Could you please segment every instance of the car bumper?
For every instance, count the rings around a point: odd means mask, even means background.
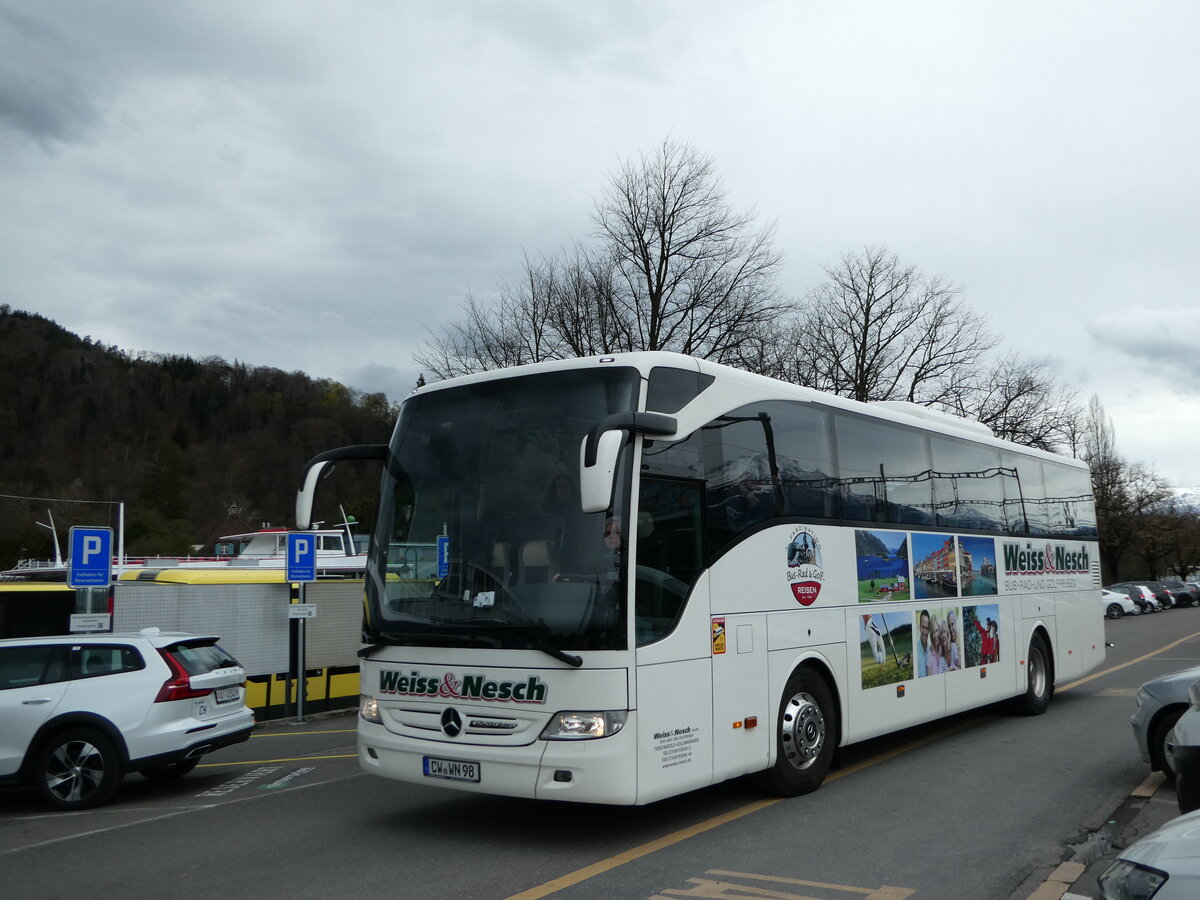
[[[1151,702],[1143,702],[1129,720],[1141,759],[1148,764],[1153,764],[1149,749],[1149,730],[1155,714],[1162,706]]]
[[[192,736],[192,741],[182,748],[129,761],[129,768],[133,770],[166,765],[184,760],[198,757],[222,748],[248,740],[255,729],[252,716],[249,724],[232,731],[225,728],[211,734],[197,733]]]

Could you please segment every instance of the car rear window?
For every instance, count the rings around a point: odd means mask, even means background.
[[[61,645],[36,645],[0,648],[0,690],[11,689],[64,681],[66,678],[65,647]]]
[[[72,647],[72,678],[87,678],[141,670],[146,667],[143,658],[136,648],[126,645],[83,644]]]
[[[201,675],[218,669],[239,666],[238,662],[219,645],[212,643],[183,643],[172,646],[165,651],[171,654],[183,667],[189,675]]]

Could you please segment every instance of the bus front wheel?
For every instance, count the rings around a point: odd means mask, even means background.
[[[834,753],[837,733],[837,710],[826,682],[812,669],[801,667],[791,675],[782,696],[776,731],[776,759],[774,765],[762,773],[763,786],[772,793],[786,796],[796,796],[813,791],[821,784],[830,767]]]
[[[1016,698],[1016,707],[1019,712],[1026,715],[1039,715],[1046,711],[1054,691],[1053,664],[1049,648],[1042,634],[1036,632],[1031,639],[1026,659],[1027,681],[1027,690]]]

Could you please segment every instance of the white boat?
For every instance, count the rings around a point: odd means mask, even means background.
[[[215,541],[215,556],[142,557],[113,561],[114,578],[119,571],[173,569],[286,569],[286,545],[288,529],[267,527],[257,531],[223,536]],[[345,518],[342,525],[334,528],[314,528],[306,532],[316,535],[316,573],[319,578],[353,578],[362,576],[366,566],[368,537],[353,534],[353,519]],[[54,560],[21,559],[14,568],[0,572],[0,580],[17,581],[64,581],[67,577],[70,562],[62,558],[56,535]]]

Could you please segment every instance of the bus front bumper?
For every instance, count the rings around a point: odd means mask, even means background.
[[[626,724],[618,733],[600,739],[548,741],[539,739],[525,746],[501,746],[415,739],[394,734],[381,725],[358,719],[358,759],[363,772],[402,781],[480,793],[529,798],[622,805],[636,804],[636,711],[630,711]]]

